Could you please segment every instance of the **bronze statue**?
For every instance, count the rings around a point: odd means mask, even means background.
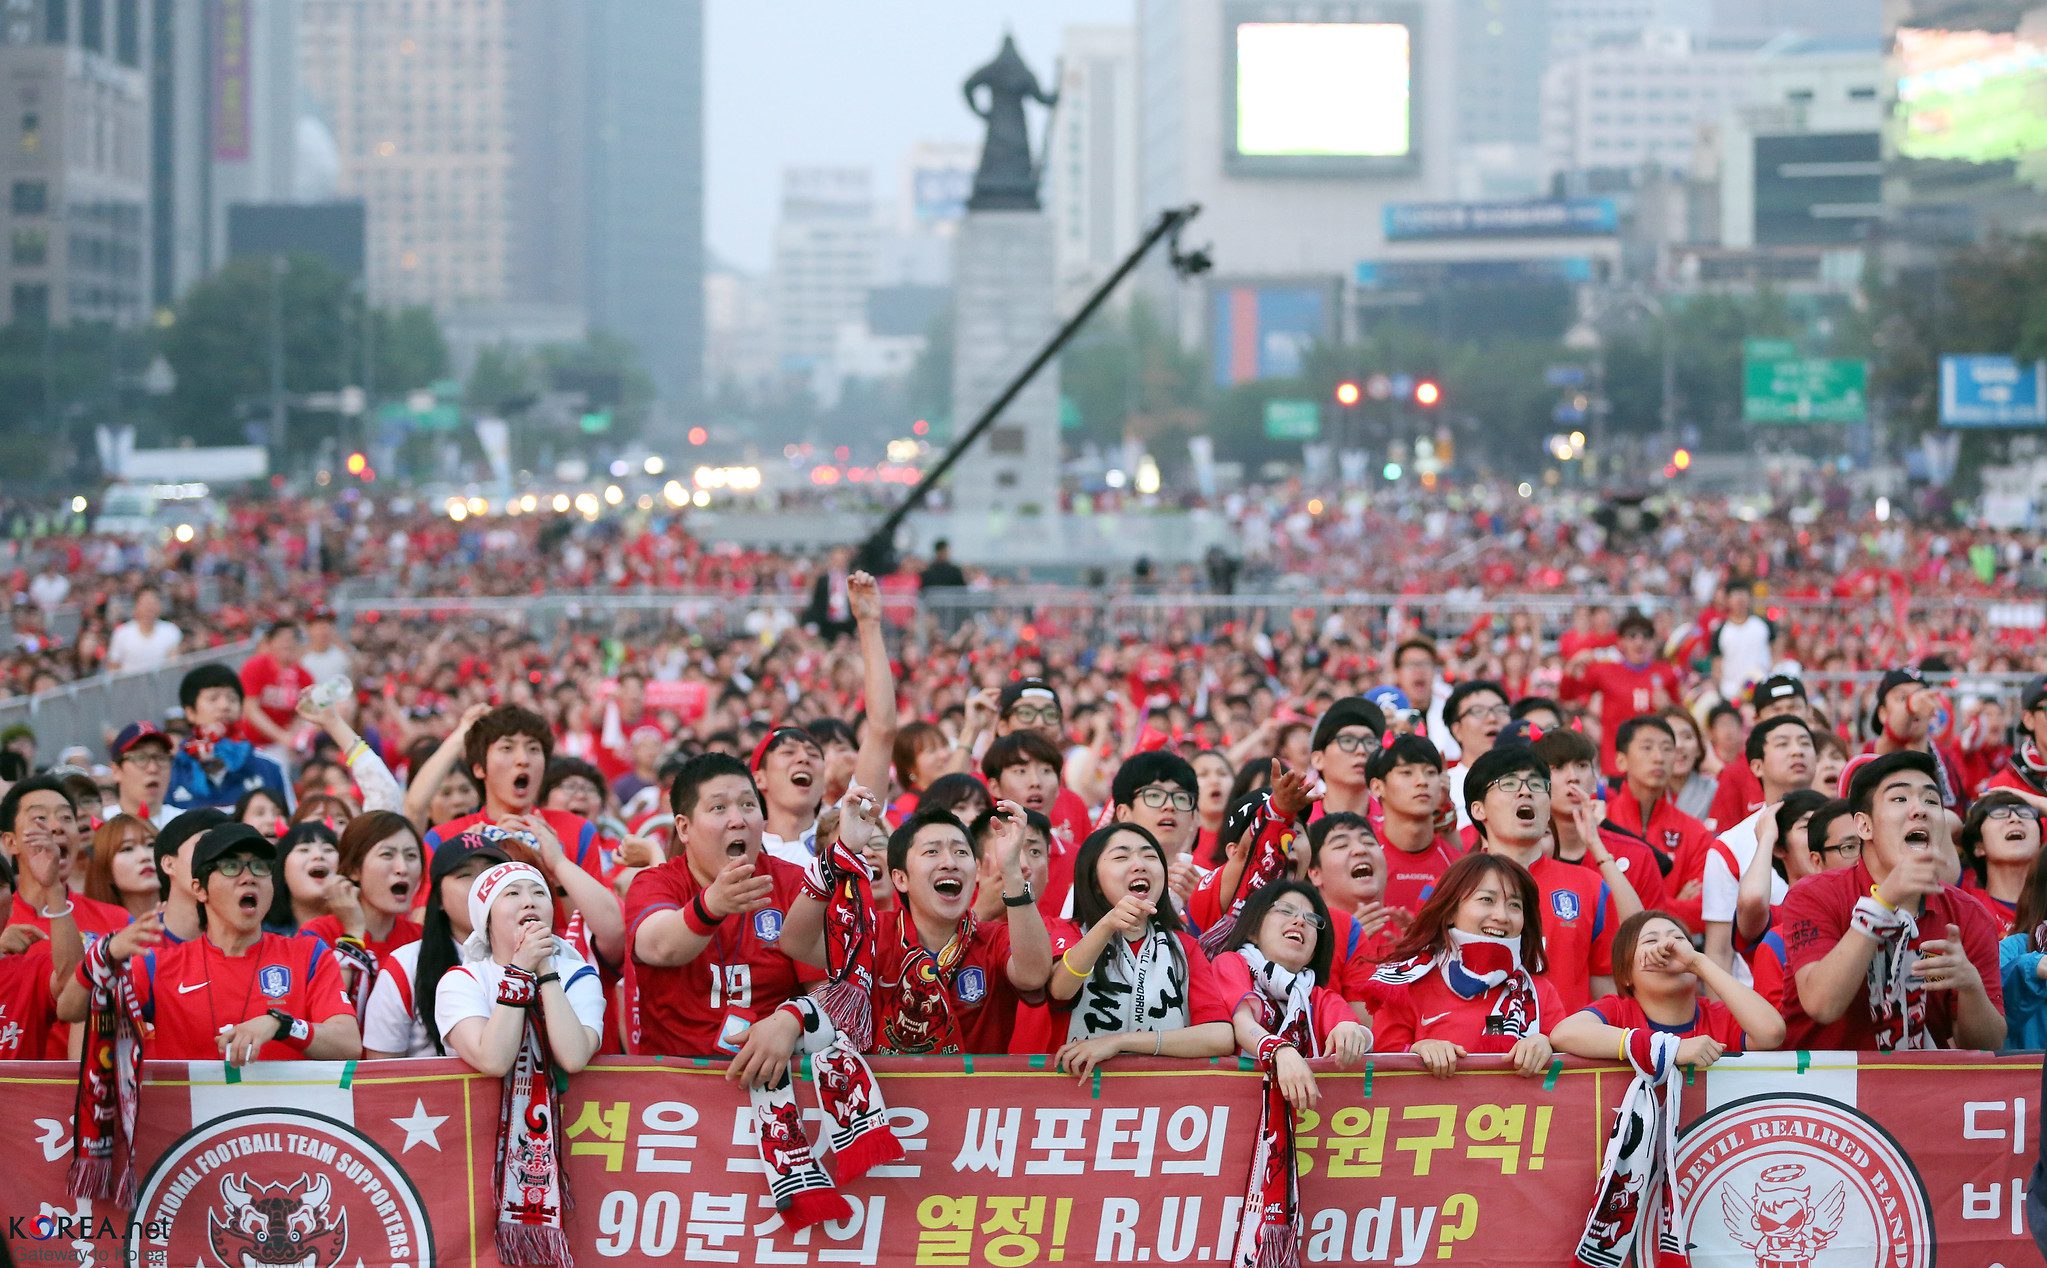
[[[1048,95],[1020,56],[1012,37],[1006,35],[997,58],[974,73],[962,87],[970,110],[988,122],[987,133],[968,208],[973,211],[1039,210],[1038,188],[1039,170],[1032,160],[1025,102],[1031,99],[1049,107],[1057,104],[1058,93]],[[975,95],[979,89],[988,89],[988,104],[984,109]]]

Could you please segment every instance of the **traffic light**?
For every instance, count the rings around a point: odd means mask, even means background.
[[[1679,471],[1687,470],[1692,463],[1692,454],[1687,448],[1679,448],[1674,453],[1670,464]]]
[[[352,476],[361,477],[368,466],[366,455],[361,452],[353,452],[346,459],[345,466],[348,473]]]
[[[1414,396],[1415,403],[1424,408],[1432,408],[1440,403],[1442,396],[1440,386],[1432,380],[1423,380],[1415,385]]]
[[[693,446],[700,446],[706,443],[708,439],[708,434],[705,428],[699,426],[691,428],[687,434],[688,443]]]
[[[1347,408],[1357,405],[1362,395],[1359,385],[1355,382],[1346,380],[1338,384],[1335,390],[1335,399],[1338,404]]]

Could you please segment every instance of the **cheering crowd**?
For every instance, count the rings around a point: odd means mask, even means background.
[[[1587,602],[1556,641],[1520,618],[1436,640],[1395,613],[1294,612],[1285,622],[1177,620],[1150,636],[1104,637],[1078,613],[1028,612],[952,624],[916,612],[837,556],[815,570],[811,625],[572,627],[546,640],[503,622],[391,617],[342,629],[325,606],[270,624],[247,662],[192,669],[165,716],[110,720],[107,751],[20,773],[0,803],[0,1058],[80,1061],[75,1187],[119,1198],[134,1107],[122,1084],[141,1059],[252,1061],[452,1056],[505,1082],[503,1133],[517,1135],[595,1055],[620,1052],[720,1058],[753,1095],[771,1191],[792,1228],[846,1214],[835,1186],[897,1155],[866,1055],[1037,1052],[1079,1079],[1124,1058],[1255,1057],[1271,1077],[1244,1243],[1279,1258],[1293,1231],[1288,1111],[1315,1103],[1317,1067],[1406,1052],[1444,1079],[1491,1055],[1536,1076],[1560,1053],[1629,1065],[1651,1089],[1672,1069],[1766,1048],[2037,1048],[2047,1044],[2047,877],[2039,863],[2047,784],[2047,679],[2011,700],[1957,689],[1957,671],[2027,667],[2030,642],[1960,609],[1938,621],[1910,617],[1916,574],[1869,563],[1861,597],[1902,595],[1888,617],[1852,629],[1771,621],[1730,561],[1759,564],[1782,595],[1847,546],[1805,534],[1754,538],[1701,584],[1675,549],[1658,555],[1667,582],[1704,593],[1653,615]],[[526,1139],[515,1152],[549,1182],[499,1185],[499,1249],[511,1262],[554,1262],[561,1251],[558,1143]],[[1996,590],[2032,558],[2015,540],[1993,560],[1950,542],[1930,583]],[[813,1063],[832,1167],[804,1141],[789,1072],[799,1057]],[[605,546],[647,560],[697,557],[680,529]],[[1801,669],[1883,669],[1874,691],[1813,689]],[[1625,1160],[1603,1182],[1612,1210],[1646,1210]],[[1581,560],[1627,558],[1587,541]]]

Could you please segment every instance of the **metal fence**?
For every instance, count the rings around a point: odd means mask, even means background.
[[[0,701],[0,730],[22,723],[36,734],[39,762],[48,763],[64,748],[81,744],[101,760],[113,735],[128,722],[144,719],[159,719],[178,703],[178,684],[186,672],[199,665],[220,661],[236,667],[256,650],[254,639],[175,657],[157,669],[96,676],[27,697]]]

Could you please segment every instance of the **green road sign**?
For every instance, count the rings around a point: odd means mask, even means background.
[[[1772,340],[1754,340],[1744,345],[1744,420],[1750,423],[1767,424],[1860,423],[1867,418],[1868,363],[1862,360],[1800,357],[1789,343]]]
[[[1275,399],[1266,401],[1264,409],[1264,431],[1267,439],[1277,441],[1315,441],[1320,435],[1320,405],[1314,400]]]

